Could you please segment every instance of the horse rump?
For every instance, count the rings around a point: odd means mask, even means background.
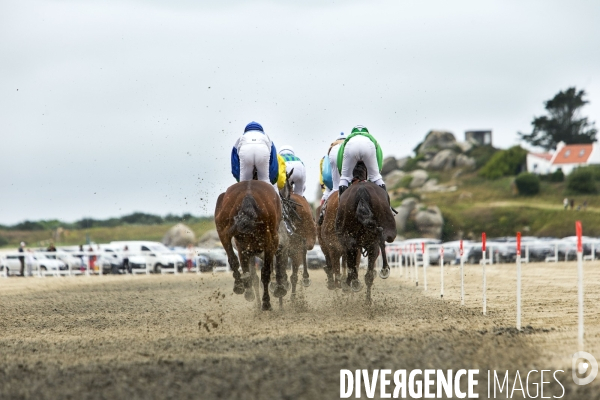
[[[370,196],[368,192],[364,187],[360,187],[357,193],[357,198],[356,217],[358,222],[366,228],[377,228],[377,223],[374,217],[370,204]]]
[[[238,212],[234,217],[234,222],[230,229],[231,232],[237,231],[238,233],[245,234],[249,234],[255,229],[258,217],[257,206],[256,202],[252,196],[246,195],[243,200],[241,204],[240,208]]]

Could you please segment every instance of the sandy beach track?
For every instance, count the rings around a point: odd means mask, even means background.
[[[439,298],[440,267],[428,267],[428,292],[423,292],[423,275],[418,287],[395,269],[390,280],[375,279],[372,306],[365,306],[365,292],[349,294],[326,290],[324,271],[311,271],[312,287],[301,289],[294,304],[287,295],[281,312],[275,300],[273,312],[260,312],[242,296],[232,295],[233,279],[230,274],[161,276],[115,276],[54,278],[0,279],[0,399],[75,399],[166,398],[179,399],[339,399],[340,369],[480,369],[480,398],[487,398],[486,370],[498,370],[563,369],[564,398],[600,398],[599,378],[590,385],[579,387],[571,382],[570,357],[576,350],[577,299],[575,263],[552,264],[531,264],[523,267],[523,325],[532,327],[524,333],[514,333],[515,265],[488,265],[488,316],[481,316],[481,266],[466,267],[466,306],[460,307],[458,266],[445,267],[445,301]],[[586,351],[600,356],[600,262],[586,263]],[[561,395],[560,385],[550,385],[549,393]]]

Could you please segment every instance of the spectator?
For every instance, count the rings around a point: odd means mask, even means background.
[[[83,245],[80,245],[79,248],[79,253],[78,257],[80,258],[82,262],[81,264],[80,271],[83,273],[85,271],[87,263],[87,259],[84,259],[84,250]]]
[[[57,251],[55,246],[53,242],[50,242],[50,244],[47,249],[46,251],[49,252],[55,252]]]
[[[26,273],[28,276],[32,276],[33,275],[32,272],[33,265],[35,261],[33,254],[31,250],[32,249],[27,249],[27,252],[25,257],[26,265]]]
[[[24,275],[25,265],[25,260],[24,256],[19,256],[20,266],[21,264],[20,271],[20,276],[26,276]],[[25,242],[21,242],[20,245],[19,249],[19,253],[23,253],[24,252]]]
[[[129,261],[129,251],[128,246],[125,246],[123,250],[123,267],[128,273],[132,273],[132,270]]]
[[[574,199],[571,199],[570,202],[570,209],[573,210],[575,205],[575,203]]]
[[[193,265],[193,261],[195,253],[193,248],[192,244],[189,244],[187,247],[187,259],[186,261],[188,272],[192,269]]]
[[[91,271],[95,271],[95,266],[96,256],[92,254],[89,257],[89,267]],[[93,253],[94,251],[90,244],[88,251],[89,252]]]
[[[586,199],[583,203],[583,209],[584,211],[587,210],[587,201]]]
[[[564,209],[567,210],[569,205],[569,201],[568,198],[564,198],[563,203]]]

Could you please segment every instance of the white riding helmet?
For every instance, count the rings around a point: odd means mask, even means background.
[[[281,147],[279,151],[279,154],[290,154],[295,155],[293,147],[289,145],[285,145]]]
[[[340,140],[345,139],[348,137],[343,133],[345,132],[342,132],[338,134],[336,140]]]

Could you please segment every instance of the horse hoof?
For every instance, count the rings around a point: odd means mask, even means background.
[[[287,289],[285,289],[285,285],[277,285],[273,293],[273,296],[277,298],[283,298],[287,293]]]
[[[327,283],[327,288],[330,290],[335,290],[336,286],[335,282],[332,280],[328,280]]]
[[[262,307],[262,311],[271,311],[272,309],[270,302],[263,302]]]
[[[341,288],[344,293],[347,293],[351,291],[351,287],[345,282],[347,281],[342,281],[341,284]]]
[[[360,281],[356,280],[353,280],[350,285],[353,292],[358,292],[362,290],[363,285]]]
[[[242,284],[234,284],[234,288],[233,289],[234,293],[240,295],[244,293],[245,291],[244,285]]]
[[[272,281],[272,282],[269,283],[268,288],[269,292],[272,294],[273,294],[277,284],[275,284],[277,283]]]
[[[249,272],[245,272],[241,275],[241,279],[244,280],[249,280],[251,278],[251,274]]]
[[[254,301],[255,297],[254,293],[252,289],[248,290],[246,290],[244,294],[245,298],[246,301],[250,302]]]
[[[303,279],[302,283],[304,287],[309,287],[311,284],[311,280],[310,278],[307,278]]]
[[[385,279],[389,278],[390,274],[390,268],[382,268],[379,272],[379,274],[380,278]]]
[[[290,281],[286,280],[283,285],[284,285],[285,290],[288,291],[290,290],[291,286],[291,285]]]

